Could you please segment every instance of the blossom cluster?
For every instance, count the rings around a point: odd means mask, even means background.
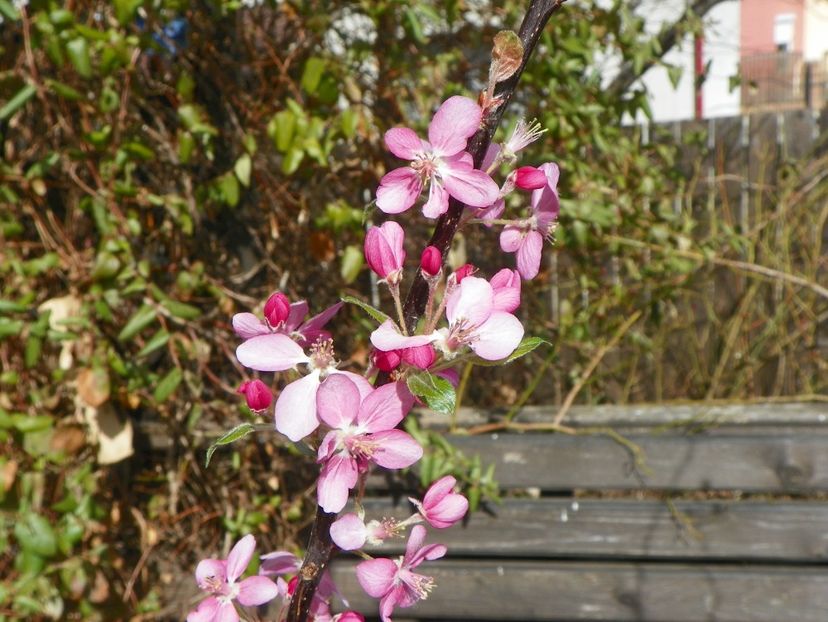
[[[253,412],[273,411],[276,430],[290,440],[313,448],[320,466],[316,500],[324,512],[339,514],[353,497],[353,509],[334,521],[329,536],[341,550],[354,551],[409,532],[405,554],[396,560],[359,553],[366,559],[357,566],[357,579],[367,594],[378,599],[382,622],[390,622],[394,607],[408,607],[427,596],[435,582],[414,570],[422,563],[444,557],[446,546],[425,543],[426,523],[439,530],[461,521],[468,509],[468,499],[454,490],[458,482],[450,475],[436,481],[421,499],[410,499],[416,511],[404,520],[385,518],[366,521],[360,495],[368,472],[375,466],[393,470],[411,467],[423,456],[423,447],[399,426],[420,398],[411,391],[411,379],[440,377],[457,386],[456,366],[462,361],[507,361],[524,340],[524,326],[515,314],[521,302],[521,283],[539,274],[543,243],[554,231],[559,211],[557,164],[515,167],[518,153],[543,134],[538,125],[520,121],[508,141],[490,147],[478,168],[467,148],[468,139],[480,128],[484,111],[469,98],[456,96],[444,101],[430,122],[427,141],[408,128],[393,128],[384,135],[389,152],[410,163],[384,175],[376,192],[376,205],[384,214],[402,214],[423,198],[422,213],[430,219],[443,215],[453,199],[465,207],[461,225],[502,226],[499,240],[502,251],[516,254],[516,269],[503,268],[487,278],[468,264],[449,272],[440,249],[430,245],[420,250],[417,270],[429,289],[423,317],[414,329],[406,325],[400,294],[407,259],[405,230],[392,219],[367,230],[363,249],[368,267],[387,285],[396,310],[390,316],[373,309],[373,317],[382,319],[369,337],[373,350],[365,375],[340,369],[328,325],[343,305],[339,303],[310,318],[308,302],[291,300],[280,291],[266,299],[261,314],[238,313],[231,322],[241,341],[235,353],[241,365],[258,372],[293,372],[294,378],[283,387],[275,400],[270,386],[258,377],[245,381],[239,388]],[[301,561],[289,552],[279,551],[261,556],[260,574],[239,580],[252,556],[253,536],[244,536],[224,560],[202,560],[196,571],[197,584],[211,595],[188,617],[188,622],[237,621],[235,602],[249,607],[280,598],[287,602],[293,593]],[[364,619],[354,611],[331,615],[331,603],[337,592],[329,576],[325,575],[311,605],[311,618],[317,622],[351,622]],[[504,219],[509,194],[517,190],[530,192],[526,215]],[[510,167],[499,185],[491,175]]]

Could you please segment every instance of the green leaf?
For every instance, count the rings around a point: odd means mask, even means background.
[[[299,167],[304,158],[305,152],[300,148],[292,147],[282,160],[282,172],[286,175],[292,175]]]
[[[240,183],[245,187],[249,187],[252,167],[252,161],[250,155],[244,153],[236,162],[234,166],[234,171]]]
[[[8,0],[0,0],[0,14],[7,19],[11,21],[17,21],[20,17],[19,13],[12,3]]]
[[[48,87],[56,94],[65,99],[72,101],[78,101],[83,99],[83,94],[74,88],[61,82],[51,79],[46,79],[45,82]]]
[[[116,18],[123,27],[132,21],[134,14],[137,9],[143,2],[143,0],[113,0]]]
[[[235,176],[230,173],[228,173],[218,178],[217,184],[223,200],[228,206],[235,207],[238,203],[240,195],[240,191],[239,184]]]
[[[473,364],[480,366],[498,366],[507,364],[530,353],[541,345],[552,345],[549,341],[536,337],[524,337],[522,341],[510,356],[504,359],[496,361],[492,361],[476,358],[472,360]]]
[[[158,330],[155,334],[136,355],[138,357],[143,357],[157,350],[167,344],[171,335],[163,328]]]
[[[321,79],[325,69],[325,61],[318,57],[311,57],[306,61],[300,83],[303,90],[310,94],[314,94],[317,90]]]
[[[8,101],[0,109],[0,121],[4,121],[11,116],[26,104],[26,102],[34,96],[36,92],[36,86],[28,84],[23,87]]]
[[[372,306],[352,296],[345,296],[340,299],[346,303],[354,304],[361,308],[380,324],[391,319],[389,316]]]
[[[344,251],[341,261],[340,272],[342,277],[346,284],[352,283],[357,277],[363,266],[364,260],[364,256],[361,247],[354,245],[349,245]]]
[[[274,115],[267,127],[267,132],[273,141],[278,151],[282,153],[286,153],[292,144],[296,126],[296,116],[291,110],[282,110]]]
[[[177,389],[183,378],[183,374],[180,368],[174,367],[176,368],[171,369],[157,385],[153,393],[154,402],[161,403],[171,396],[173,392]]]
[[[235,427],[218,439],[208,448],[206,456],[205,468],[209,466],[212,456],[218,447],[230,444],[247,436],[255,430],[253,424],[246,422]]]
[[[156,320],[157,314],[156,309],[152,306],[145,304],[136,311],[120,332],[117,338],[120,341],[125,341],[130,339],[137,335],[142,330]]]
[[[409,390],[416,396],[422,398],[431,409],[438,413],[450,415],[454,412],[456,405],[456,391],[449,381],[441,377],[425,372],[408,377],[407,383]]]
[[[24,326],[24,322],[21,320],[13,320],[9,318],[0,317],[0,340],[12,336],[16,336],[20,334]]]
[[[162,306],[174,317],[185,320],[193,320],[199,318],[203,312],[197,307],[167,298],[164,299],[160,301]]]
[[[46,518],[34,513],[30,513],[21,520],[15,523],[14,534],[21,549],[42,557],[53,557],[57,552],[57,540],[53,528]]]
[[[82,37],[78,37],[66,43],[66,50],[69,58],[79,75],[85,78],[91,77],[92,73],[91,61],[89,53],[88,41]]]

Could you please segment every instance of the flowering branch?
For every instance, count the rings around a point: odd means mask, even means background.
[[[507,106],[545,26],[553,13],[560,9],[566,0],[532,0],[521,25],[518,35],[523,47],[523,54],[519,67],[511,76],[495,84],[492,105],[485,107],[481,126],[469,141],[467,150],[472,156],[476,168],[480,167],[484,159]],[[449,203],[449,209],[438,220],[428,245],[437,248],[445,258],[465,211],[465,205],[453,197]],[[424,311],[428,297],[429,287],[422,274],[418,274],[410,288],[403,308],[406,328],[411,331]]]

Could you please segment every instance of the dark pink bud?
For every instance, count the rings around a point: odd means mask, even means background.
[[[348,611],[338,614],[333,618],[333,622],[365,622],[364,616],[359,613],[352,611]]]
[[[477,269],[471,264],[465,264],[454,271],[454,276],[457,284],[460,284],[464,278],[472,275]]]
[[[276,327],[286,321],[290,313],[290,303],[288,298],[281,292],[276,292],[267,299],[264,308],[264,316],[271,327]]]
[[[421,258],[420,267],[425,274],[429,276],[435,276],[440,272],[442,265],[442,255],[439,250],[434,246],[429,246],[424,249]]]
[[[371,227],[366,234],[364,244],[364,254],[369,267],[381,278],[386,280],[390,283],[399,282],[406,255],[404,248],[404,231],[395,221],[388,221],[377,227]]]
[[[428,369],[434,362],[436,358],[436,353],[434,348],[430,343],[425,345],[408,348],[401,350],[401,356],[403,361],[413,366],[423,370]]]
[[[523,189],[530,190],[540,189],[547,185],[547,178],[544,172],[537,168],[529,166],[525,166],[517,169],[515,179],[515,185]]]
[[[258,379],[243,382],[239,387],[237,392],[245,396],[248,407],[254,411],[263,411],[267,409],[272,402],[273,397],[271,392],[265,383]]]
[[[399,351],[396,350],[386,351],[375,350],[372,356],[374,366],[386,373],[391,372],[399,366],[402,360]]]

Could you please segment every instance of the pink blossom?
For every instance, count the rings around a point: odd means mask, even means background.
[[[424,345],[411,347],[400,350],[400,354],[403,361],[412,366],[422,370],[429,369],[436,359],[436,353],[434,347],[429,343]]]
[[[385,352],[380,350],[374,350],[372,356],[373,365],[382,372],[389,373],[401,365],[402,358],[400,352],[401,351],[393,350]]]
[[[264,322],[250,312],[235,314],[232,319],[232,323],[234,330],[242,339],[247,340],[269,337],[273,335],[286,335],[293,339],[302,347],[307,347],[318,340],[330,338],[330,333],[323,328],[344,304],[341,302],[329,307],[319,314],[307,320],[303,321],[308,312],[308,304],[305,300],[290,304],[287,318],[280,324],[271,324],[267,318],[267,311],[271,311],[271,315],[278,312],[277,302],[273,302],[269,309],[268,305],[278,293],[269,298],[265,306],[266,319]],[[273,319],[278,319],[282,315],[276,315]]]
[[[354,513],[348,513],[336,520],[330,528],[331,537],[334,543],[343,550],[356,550],[360,548],[367,542],[373,545],[379,545],[386,539],[395,535],[400,528],[400,524],[393,519],[385,519],[381,521],[372,520],[367,523],[358,515]]]
[[[500,240],[501,249],[505,252],[517,252],[517,268],[523,279],[529,280],[538,275],[544,239],[552,232],[559,213],[559,201],[557,191],[557,184],[559,176],[559,167],[552,162],[539,166],[546,176],[547,182],[545,186],[533,191],[531,201],[532,215],[524,220],[506,226],[501,233]]]
[[[511,136],[503,146],[501,150],[500,156],[502,160],[510,161],[514,161],[518,152],[524,149],[529,145],[539,139],[546,130],[540,124],[535,121],[527,123],[524,119],[520,119],[517,123]]]
[[[303,364],[308,367],[309,374],[287,385],[281,392],[276,402],[274,416],[276,429],[291,440],[297,442],[314,431],[319,425],[316,406],[316,395],[322,381],[332,375],[348,375],[357,386],[361,394],[366,394],[373,388],[364,378],[351,372],[338,370],[331,340],[318,341],[310,347],[308,355],[298,344],[285,334],[273,333],[248,339],[236,349],[236,357],[244,366],[261,371],[283,371]]]
[[[258,379],[250,381],[246,381],[241,384],[236,392],[245,395],[246,401],[249,408],[254,411],[263,411],[267,409],[272,402],[273,397],[271,392],[265,383]]]
[[[255,546],[255,538],[251,535],[246,535],[235,545],[228,556],[227,560],[209,559],[201,560],[196,569],[196,580],[200,588],[211,594],[198,605],[197,609],[188,615],[187,622],[238,622],[239,617],[234,605],[234,600],[245,606],[257,606],[268,602],[279,595],[279,589],[273,581],[263,576],[253,576],[237,581],[250,563]]]
[[[402,382],[393,382],[373,390],[366,396],[361,395],[355,383],[339,373],[329,377],[318,390],[317,407],[320,418],[333,429],[324,438],[318,450],[318,462],[323,464],[317,487],[318,502],[325,512],[339,512],[347,502],[349,491],[356,485],[359,473],[365,471],[371,462],[389,469],[406,468],[421,458],[423,449],[409,434],[395,428],[413,406],[413,397]]]
[[[421,140],[414,131],[408,128],[394,128],[385,133],[385,144],[396,157],[412,161],[409,166],[395,169],[384,176],[377,191],[377,206],[386,213],[401,213],[410,208],[420,195],[425,184],[430,182],[429,198],[423,208],[423,214],[430,218],[436,218],[447,210],[450,196],[472,207],[482,207],[491,204],[497,197],[498,187],[485,172],[474,168],[471,156],[465,150],[467,141],[478,129],[483,112],[476,103],[466,97],[454,96],[444,102],[434,116],[429,126],[428,141]]]
[[[475,273],[477,269],[474,265],[466,263],[462,265],[453,272],[453,276],[455,284],[460,284],[462,280],[471,275]]]
[[[534,190],[542,188],[547,184],[547,178],[543,171],[537,168],[530,166],[525,166],[516,168],[514,182],[517,187],[527,190]]]
[[[364,244],[364,252],[366,260],[371,269],[381,278],[393,285],[400,282],[402,275],[402,270],[406,255],[404,248],[404,232],[400,225],[392,221],[388,221],[377,227],[371,227],[366,234]]]
[[[426,493],[422,502],[412,498],[408,498],[418,509],[423,518],[432,526],[439,529],[450,527],[463,518],[468,510],[469,504],[467,498],[453,491],[457,480],[451,476],[446,476],[433,483]]]
[[[433,578],[412,572],[423,562],[438,559],[446,554],[446,546],[438,544],[423,546],[426,530],[422,525],[416,525],[412,529],[404,555],[396,561],[386,558],[379,558],[361,562],[356,569],[358,581],[367,594],[380,600],[380,614],[382,622],[391,622],[391,615],[395,607],[408,608],[418,601],[426,598],[434,586]]]
[[[512,305],[503,298],[496,307],[495,291],[490,283],[478,277],[465,277],[460,284],[449,293],[446,308],[446,316],[450,325],[429,335],[406,336],[401,334],[395,324],[390,320],[386,321],[371,334],[371,341],[375,348],[385,351],[420,346],[434,342],[447,358],[453,358],[462,347],[467,346],[485,360],[500,360],[509,356],[519,345],[524,333],[523,326],[515,316],[503,309]]]
[[[442,255],[439,249],[434,246],[427,246],[423,251],[421,255],[421,259],[420,268],[427,277],[435,277],[440,271],[442,267]]]

